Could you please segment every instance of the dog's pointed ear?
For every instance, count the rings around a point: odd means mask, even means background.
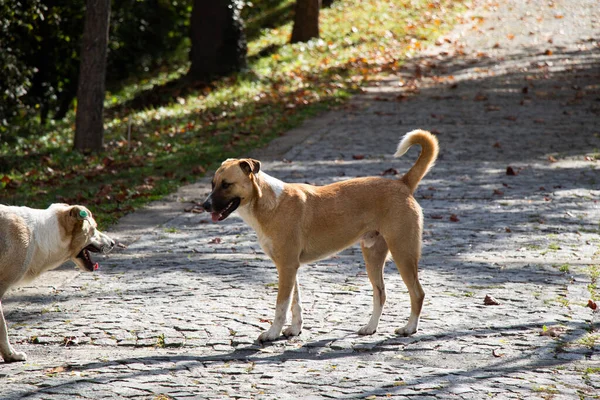
[[[260,171],[260,167],[261,165],[260,161],[253,159],[249,158],[247,159],[241,160],[239,164],[242,170],[248,175],[252,173],[256,174]]]
[[[91,213],[88,210],[81,206],[75,205],[77,206],[72,206],[70,211],[69,213],[70,217],[71,217],[79,221],[82,221],[90,217],[91,217]]]

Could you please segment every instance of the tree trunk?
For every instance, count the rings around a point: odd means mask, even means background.
[[[86,0],[86,14],[81,47],[79,76],[77,98],[76,129],[74,143],[74,148],[81,151],[100,151],[103,146],[103,106],[105,91],[105,76],[110,13],[110,0]]]
[[[321,0],[296,0],[294,23],[291,38],[291,43],[306,42],[313,38],[319,38],[319,13],[321,5]]]
[[[191,18],[191,49],[190,54],[191,66],[187,76],[197,80],[207,81],[215,77],[224,76],[246,67],[247,44],[243,28],[243,23],[240,13],[243,2],[239,0],[194,0]]]

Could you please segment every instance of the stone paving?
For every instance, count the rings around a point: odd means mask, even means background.
[[[394,336],[394,329],[405,323],[409,313],[408,293],[391,261],[386,268],[388,299],[377,334],[361,338],[355,333],[368,319],[371,309],[371,290],[358,246],[300,270],[305,326],[299,337],[262,346],[254,341],[273,318],[277,278],[275,269],[258,245],[255,234],[236,216],[214,225],[207,214],[186,211],[209,192],[208,178],[180,190],[177,194],[124,218],[110,233],[124,246],[103,259],[97,274],[76,273],[69,267],[50,272],[30,286],[12,290],[3,301],[12,343],[29,355],[26,363],[0,364],[0,399],[134,398],[153,399],[221,398],[264,399],[304,398],[527,399],[600,399],[600,315],[587,306],[589,299],[599,300],[600,250],[600,46],[600,8],[595,0],[516,1],[480,2],[453,32],[413,59],[397,76],[375,83],[345,107],[309,121],[253,155],[264,159],[263,169],[282,180],[322,184],[354,177],[406,171],[419,154],[416,147],[399,160],[391,157],[400,136],[416,127],[436,132],[441,146],[439,161],[415,193],[425,212],[424,250],[420,270],[426,298],[419,332],[408,338]],[[499,305],[484,305],[486,294],[496,299]]]

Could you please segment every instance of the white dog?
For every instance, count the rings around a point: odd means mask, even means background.
[[[82,270],[93,271],[98,268],[98,264],[91,261],[90,252],[102,252],[107,253],[116,245],[112,239],[99,231],[90,211],[82,206],[71,206],[64,204],[53,204],[46,210],[0,205],[0,353],[6,362],[24,361],[26,357],[25,353],[15,351],[9,343],[6,324],[1,306],[1,300],[6,291],[15,284],[32,280],[45,271],[56,268],[70,259]]]

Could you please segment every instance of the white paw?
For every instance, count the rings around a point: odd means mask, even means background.
[[[3,356],[5,362],[11,362],[26,361],[27,357],[25,353],[23,352],[19,352],[13,351],[12,353],[6,356]]]
[[[359,334],[357,335],[370,335],[374,334],[377,330],[377,327],[373,327],[369,325],[365,325],[365,326],[359,329],[357,333]]]
[[[395,332],[398,335],[407,337],[415,333],[418,330],[414,327],[411,327],[407,325],[401,328],[396,329]]]
[[[270,329],[266,331],[259,335],[258,340],[260,342],[269,342],[275,340],[280,336],[280,332],[276,330]]]
[[[283,330],[283,335],[287,337],[297,336],[300,335],[300,334],[302,330],[301,326],[295,326],[291,325]]]

